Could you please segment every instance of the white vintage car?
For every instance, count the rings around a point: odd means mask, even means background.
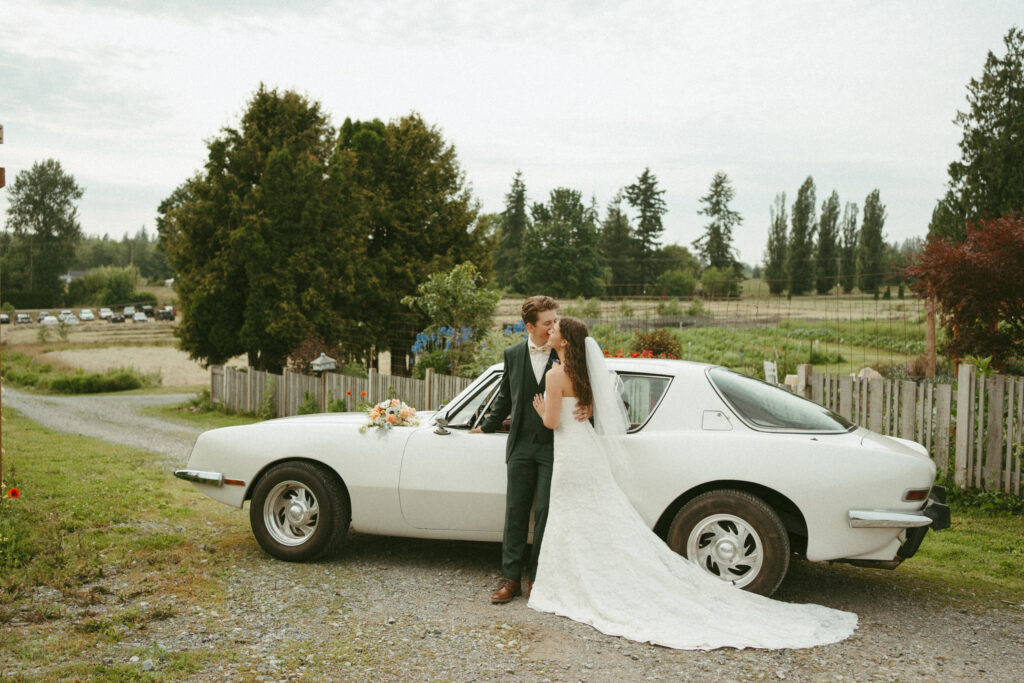
[[[621,438],[630,461],[619,482],[650,528],[672,547],[721,579],[769,596],[783,580],[794,552],[812,561],[842,561],[862,566],[893,568],[916,551],[928,528],[948,528],[949,516],[942,487],[933,486],[936,468],[920,444],[878,435],[794,394],[718,366],[680,361],[609,359],[621,380],[633,427]],[[250,522],[257,541],[273,557],[292,562],[312,559],[341,542],[350,528],[359,533],[500,542],[504,518],[506,433],[468,434],[485,416],[496,397],[502,366],[492,366],[448,404],[433,412],[420,412],[420,426],[358,431],[368,418],[362,413],[308,415],[208,431],[199,436],[186,468],[175,473],[212,498],[238,508],[250,499]]]

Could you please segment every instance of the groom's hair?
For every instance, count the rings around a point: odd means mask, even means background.
[[[536,324],[539,314],[542,312],[559,308],[557,302],[551,297],[544,295],[538,295],[527,298],[522,305],[522,319],[524,323],[532,324]]]

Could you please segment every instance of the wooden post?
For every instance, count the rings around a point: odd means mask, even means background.
[[[926,338],[925,361],[925,369],[926,377],[930,379],[934,379],[936,372],[936,300],[932,297],[926,298]]]
[[[425,373],[425,393],[426,395],[425,410],[434,410],[434,404],[432,400],[432,391],[435,378],[435,374],[433,368],[428,368]]]
[[[965,363],[960,365],[958,375],[956,439],[954,482],[957,486],[964,487],[968,485],[968,468],[971,452],[974,416],[974,386],[976,374],[975,366]]]
[[[884,414],[884,380],[881,378],[868,378],[869,394],[869,413],[870,429],[878,433],[882,433],[884,422],[883,418]]]
[[[981,462],[981,456],[979,452],[979,467],[982,473],[982,482],[984,490],[999,490],[1001,482],[1002,459],[1004,427],[1003,410],[1005,391],[1005,378],[1001,375],[992,375],[986,380],[988,398],[985,435],[984,462]]]
[[[949,432],[951,417],[952,386],[947,384],[940,384],[935,387],[936,400],[935,405],[935,432],[933,456],[938,467],[943,471],[947,471],[949,467]]]
[[[805,398],[810,398],[810,390],[809,383],[810,379],[813,374],[813,366],[810,364],[799,364],[797,368],[798,381],[796,393]]]
[[[839,414],[852,421],[853,415],[853,389],[854,377],[851,375],[844,375],[839,377]]]
[[[917,390],[917,386],[915,382],[908,380],[904,380],[900,382],[900,425],[899,434],[902,439],[915,440],[916,414],[915,403]]]

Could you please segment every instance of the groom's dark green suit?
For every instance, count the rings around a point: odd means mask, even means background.
[[[525,564],[531,581],[535,578],[539,553],[547,517],[553,460],[553,432],[545,426],[533,406],[533,395],[544,392],[546,371],[558,355],[552,351],[548,354],[540,381],[536,379],[528,345],[525,340],[504,350],[504,372],[497,398],[490,414],[481,425],[482,431],[489,433],[496,431],[506,417],[511,416],[510,430],[506,446],[507,486],[505,526],[503,538],[503,577],[520,582]],[[534,506],[534,526],[533,549],[528,565],[526,561],[526,544],[529,531],[529,514]]]

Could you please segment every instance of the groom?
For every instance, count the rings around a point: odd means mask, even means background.
[[[472,433],[493,433],[511,413],[511,426],[506,445],[507,487],[505,521],[502,552],[503,578],[491,597],[491,603],[506,603],[522,593],[521,581],[525,565],[528,577],[527,592],[535,579],[538,559],[547,517],[553,461],[553,432],[545,427],[542,420],[533,407],[533,396],[545,392],[545,373],[558,356],[548,345],[548,336],[557,322],[557,303],[549,296],[532,296],[523,303],[522,316],[529,338],[504,350],[504,372],[497,398],[489,415]],[[532,552],[527,565],[526,549],[531,505],[534,505],[534,531]],[[580,420],[589,418],[589,410],[576,408],[575,415]]]

